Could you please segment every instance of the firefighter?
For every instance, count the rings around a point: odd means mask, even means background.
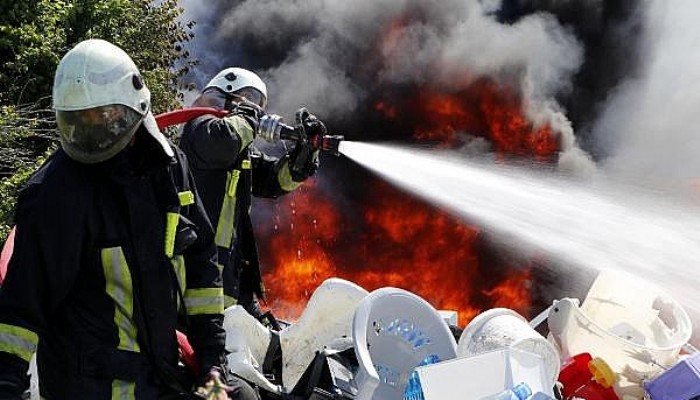
[[[48,399],[168,399],[194,395],[196,378],[201,387],[211,387],[218,374],[225,374],[222,281],[216,262],[212,229],[187,170],[186,159],[159,131],[151,111],[150,94],[131,58],[124,51],[106,41],[94,39],[79,43],[62,58],[55,73],[53,100],[62,148],[53,153],[30,179],[18,198],[14,250],[0,295],[0,399],[20,399],[27,386],[28,361],[36,351],[41,397]],[[185,320],[188,336],[199,357],[201,376],[188,380],[178,366],[178,350],[175,327],[179,320]],[[236,398],[256,398],[251,388],[234,381]]]
[[[207,115],[196,118],[185,125],[179,145],[187,156],[207,213],[215,228],[219,262],[223,270],[225,307],[240,303],[253,316],[260,318],[261,312],[258,299],[264,299],[264,292],[250,212],[251,196],[275,198],[295,190],[309,177],[313,176],[319,165],[319,140],[310,140],[299,142],[283,156],[278,158],[265,154],[252,143],[258,131],[258,125],[265,112],[267,101],[266,85],[257,74],[245,69],[232,67],[220,71],[204,88],[193,105],[229,110],[230,114],[223,118]],[[316,139],[327,132],[323,123],[303,108],[296,112],[297,126],[305,131],[305,138]]]

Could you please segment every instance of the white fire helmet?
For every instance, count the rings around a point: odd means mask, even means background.
[[[142,122],[149,133],[161,146],[165,154],[172,157],[174,152],[157,126],[155,119],[151,112],[150,93],[132,59],[120,48],[104,40],[91,39],[79,43],[64,56],[58,66],[55,76],[53,90],[53,102],[63,150],[74,160],[90,164],[105,161],[116,155],[126,147]]]
[[[217,88],[228,96],[232,96],[235,101],[240,101],[241,97],[265,109],[267,102],[267,90],[266,85],[258,75],[251,71],[242,68],[232,67],[220,71],[205,87],[202,92],[209,92],[209,88]]]

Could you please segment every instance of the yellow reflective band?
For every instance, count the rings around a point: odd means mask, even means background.
[[[175,241],[179,219],[179,213],[168,212],[166,216],[165,246],[165,255],[169,258],[173,257],[174,253]]]
[[[247,146],[253,141],[254,135],[254,131],[244,118],[239,116],[232,116],[230,117],[226,117],[226,120],[232,125],[236,133],[239,137],[241,141],[241,146],[240,151],[242,152],[247,149]]]
[[[111,400],[135,400],[135,384],[136,383],[122,380],[114,380],[112,383],[112,391]]]
[[[292,191],[299,187],[303,182],[297,182],[293,180],[291,174],[288,160],[285,160],[277,175],[279,186],[284,190],[288,192]]]
[[[19,357],[28,362],[29,362],[38,345],[38,335],[30,330],[20,327],[7,324],[0,324],[0,352],[4,352],[12,354]]]
[[[229,248],[231,245],[234,229],[234,224],[236,201],[235,195],[240,173],[238,170],[234,170],[227,173],[228,176],[226,186],[226,191],[221,208],[216,230],[215,241],[218,247]]]
[[[178,255],[170,259],[177,278],[180,289],[183,294],[186,290],[186,272],[184,256],[182,255]],[[181,305],[180,297],[178,295],[178,310]]]
[[[243,159],[241,163],[241,169],[251,169],[251,161],[248,159]]]
[[[185,304],[188,315],[211,314],[223,314],[224,306],[223,288],[206,288],[204,289],[188,289],[185,293]]]
[[[114,322],[118,329],[119,337],[118,349],[136,352],[141,351],[137,339],[137,331],[136,326],[133,320],[133,293],[132,278],[121,247],[107,248],[101,250],[101,257],[106,283],[106,292],[113,299],[115,308]]]
[[[180,205],[181,206],[187,206],[195,203],[195,199],[194,195],[192,191],[186,190],[188,191],[179,192],[178,194]]]
[[[226,295],[224,295],[224,308],[226,309],[237,304],[237,299],[233,297]]]

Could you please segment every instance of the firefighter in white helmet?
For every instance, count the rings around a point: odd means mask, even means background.
[[[225,306],[240,304],[251,314],[264,320],[257,299],[264,299],[264,287],[262,283],[257,251],[250,214],[251,196],[275,198],[295,190],[309,177],[315,173],[319,165],[319,140],[326,132],[325,125],[303,108],[296,112],[297,128],[303,129],[308,140],[299,142],[282,157],[273,157],[262,152],[253,142],[267,105],[267,87],[258,75],[246,69],[233,67],[220,71],[204,88],[194,105],[229,110],[230,114],[223,118],[207,115],[192,120],[184,128],[180,143],[182,150],[187,154],[196,183],[211,221],[215,228],[219,262],[223,269]]]
[[[213,231],[189,176],[184,155],[170,144],[158,129],[151,111],[150,94],[135,64],[123,50],[103,40],[88,40],[78,44],[62,58],[55,75],[53,97],[62,148],[53,153],[28,182],[17,201],[15,246],[0,295],[0,399],[20,399],[27,385],[28,361],[36,351],[42,399],[154,399],[177,398],[194,392],[196,378],[202,386],[218,374],[225,374],[225,362],[221,276],[216,264]],[[178,367],[177,319],[187,319],[186,331],[202,365],[197,377],[187,378]],[[253,396],[233,398],[256,398],[252,388],[236,384],[239,393],[247,391]],[[173,259],[185,267],[173,269]]]

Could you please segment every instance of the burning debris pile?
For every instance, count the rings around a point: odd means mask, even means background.
[[[242,65],[262,71],[270,87],[270,110],[287,114],[302,104],[328,121],[330,130],[345,134],[347,139],[367,141],[390,140],[458,150],[477,157],[490,157],[498,162],[533,160],[548,168],[593,168],[589,157],[577,146],[571,126],[556,105],[555,96],[569,93],[571,76],[581,64],[581,47],[575,38],[549,15],[526,15],[513,25],[503,25],[478,2],[449,1],[437,8],[421,2],[361,2],[348,7],[341,1],[288,3],[283,1],[254,2],[245,1],[230,9],[223,6],[199,10],[186,4],[193,19],[201,16],[198,35],[209,37],[200,75],[227,65]],[[274,203],[258,201],[254,214],[270,306],[283,317],[294,318],[312,290],[323,279],[335,275],[356,281],[370,289],[390,284],[413,290],[440,307],[457,309],[464,321],[479,311],[498,305],[509,306],[528,314],[531,302],[532,260],[500,257],[479,226],[467,225],[428,204],[414,200],[346,162],[325,158],[316,182]],[[211,56],[224,57],[212,65],[208,65]]]
[[[629,124],[615,112],[620,109],[634,115],[628,108],[603,103],[609,97],[630,101],[632,82],[611,93],[629,75],[643,71],[639,49],[647,26],[642,25],[645,16],[637,2],[625,0],[571,1],[442,1],[439,5],[418,1],[382,2],[363,0],[347,4],[338,0],[290,2],[272,0],[240,2],[232,8],[222,3],[201,11],[192,3],[190,17],[205,16],[199,23],[198,34],[209,39],[201,52],[203,77],[225,65],[244,65],[262,72],[270,86],[270,109],[289,114],[302,104],[324,118],[332,131],[345,134],[346,139],[365,142],[382,141],[409,143],[429,148],[449,149],[502,166],[515,162],[582,176],[598,170],[593,160],[614,156],[619,149],[599,137],[632,127],[646,131],[649,125]],[[552,297],[538,298],[538,260],[503,254],[491,241],[485,227],[458,220],[450,214],[406,195],[345,159],[324,158],[315,182],[276,202],[258,201],[254,214],[267,287],[268,305],[280,316],[294,321],[319,283],[330,277],[346,278],[369,290],[390,286],[405,288],[424,298],[438,309],[456,309],[463,324],[490,308],[507,307],[527,317],[551,304]]]

